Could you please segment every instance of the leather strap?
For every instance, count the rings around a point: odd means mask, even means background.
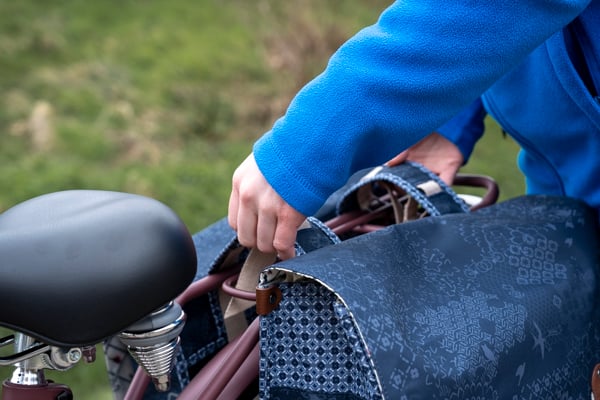
[[[249,291],[254,291],[258,280],[258,276],[263,269],[276,262],[276,255],[262,252],[257,249],[252,249],[249,254],[239,274],[235,288],[240,290]],[[248,326],[248,322],[245,313],[248,309],[254,306],[255,302],[235,297],[230,297],[224,313],[224,321],[228,337],[230,342],[241,334]]]

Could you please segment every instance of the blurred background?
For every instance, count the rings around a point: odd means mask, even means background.
[[[297,90],[325,67],[329,55],[359,28],[373,23],[390,0],[263,0],[141,1],[25,0],[0,2],[0,212],[36,195],[67,189],[103,189],[137,193],[155,198],[175,209],[193,233],[226,215],[232,172],[251,150],[252,143],[281,115]],[[515,164],[516,144],[501,133],[494,121],[487,120],[487,132],[465,170],[493,176],[500,183],[502,200],[523,192],[523,180]],[[83,399],[111,399],[101,352],[95,365],[79,365],[60,377]]]

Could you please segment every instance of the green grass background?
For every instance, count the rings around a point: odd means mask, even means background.
[[[251,149],[251,144],[283,112],[294,92],[323,68],[329,55],[347,38],[361,27],[373,23],[388,1],[378,0],[265,0],[141,1],[25,0],[0,2],[0,212],[31,197],[59,190],[89,188],[132,192],[157,198],[176,210],[193,233],[225,215],[231,174]],[[495,177],[500,184],[502,200],[523,192],[523,180],[514,163],[517,145],[502,135],[493,121],[487,120],[488,131],[466,169]],[[110,398],[101,355],[94,365],[79,365],[60,377],[82,399]]]

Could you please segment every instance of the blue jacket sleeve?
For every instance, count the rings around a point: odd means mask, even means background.
[[[462,153],[465,165],[467,163],[471,155],[476,142],[480,139],[484,132],[484,119],[487,113],[480,98],[479,98],[462,110],[455,116],[436,130],[437,132],[456,145]]]
[[[260,169],[269,183],[291,206],[306,215],[314,213],[333,191],[341,186],[353,172],[359,169],[383,163],[436,129],[477,98],[499,78],[523,60],[529,53],[580,13],[590,0],[513,0],[480,2],[469,0],[402,0],[394,3],[382,14],[376,24],[362,30],[344,44],[331,58],[325,70],[301,90],[292,101],[286,113],[254,146],[254,155]]]

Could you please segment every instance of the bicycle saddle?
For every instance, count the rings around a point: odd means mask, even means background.
[[[0,324],[30,335],[52,345],[72,347],[95,344],[125,328],[173,299],[192,282],[196,269],[196,251],[188,230],[175,213],[164,204],[143,196],[117,192],[90,190],[73,190],[48,194],[20,203],[0,215]]]

